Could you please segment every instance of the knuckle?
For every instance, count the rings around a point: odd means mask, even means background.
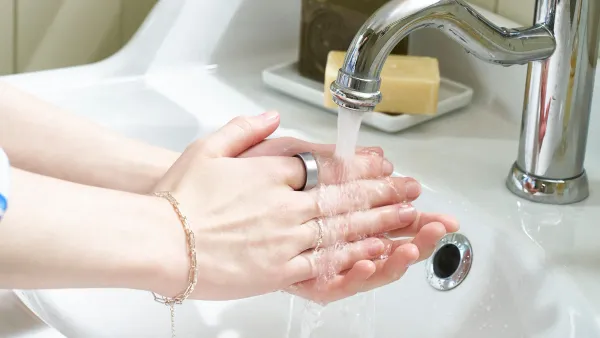
[[[231,121],[231,125],[236,127],[240,129],[244,133],[248,132],[252,130],[252,125],[248,118],[243,116],[237,116]]]
[[[396,183],[397,181],[391,178],[381,180],[383,186],[382,189],[385,195],[385,198],[394,202],[400,202],[406,200],[405,185],[404,183],[400,184],[400,185]]]
[[[283,147],[285,147],[286,150],[297,150],[295,149],[296,147],[295,146],[301,142],[301,141],[294,138],[287,136],[283,136],[285,137],[278,138],[279,141]]]
[[[294,194],[291,198],[290,205],[294,207],[294,211],[295,211],[304,216],[308,216],[309,218],[313,218],[322,215],[321,206],[318,198],[316,198],[311,194]]]
[[[371,224],[376,230],[389,228],[391,226],[395,225],[396,218],[399,218],[399,213],[395,212],[394,213],[395,209],[385,208],[387,209],[376,210],[372,213],[366,223]]]
[[[347,242],[351,242],[358,239],[359,227],[357,223],[352,221],[348,215],[344,215],[340,216],[337,216],[331,226],[328,226],[331,232],[332,240],[338,239]]]
[[[280,150],[282,155],[287,156],[292,156],[302,152],[306,152],[310,150],[306,142],[289,136],[286,136],[275,139]]]
[[[288,136],[284,136],[279,138],[279,139],[283,144],[290,143],[288,144],[294,143],[295,140],[296,142],[296,139],[292,137]]]

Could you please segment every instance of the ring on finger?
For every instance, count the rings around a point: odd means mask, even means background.
[[[323,222],[321,218],[316,218],[315,222],[316,222],[318,229],[318,231],[316,243],[314,250],[315,251],[316,251],[321,247],[323,243],[324,231],[324,226]]]
[[[315,157],[311,152],[305,152],[294,155],[294,157],[299,158],[302,162],[305,172],[305,179],[304,184],[302,188],[298,189],[300,191],[306,191],[311,189],[317,186],[318,182],[319,173],[317,161]]]

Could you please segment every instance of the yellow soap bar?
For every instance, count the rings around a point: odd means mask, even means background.
[[[380,91],[382,95],[382,101],[375,107],[375,111],[393,114],[436,114],[437,110],[440,83],[439,64],[436,58],[416,56],[394,55],[389,55],[382,69]],[[336,80],[338,72],[343,63],[346,52],[338,51],[331,51],[328,56],[325,74],[324,93],[326,107],[337,109],[337,105],[333,102],[329,88],[331,83]]]

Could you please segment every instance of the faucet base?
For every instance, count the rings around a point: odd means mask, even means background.
[[[539,203],[564,205],[579,202],[585,199],[589,196],[589,185],[587,175],[585,171],[579,176],[567,179],[550,179],[531,175],[520,169],[516,163],[514,163],[507,178],[506,183],[507,188],[514,194],[527,200]]]

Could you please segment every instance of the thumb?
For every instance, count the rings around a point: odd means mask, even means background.
[[[278,128],[280,121],[279,114],[273,111],[269,111],[257,116],[246,117],[238,116],[221,128],[202,141],[201,151],[204,156],[213,157],[236,157],[244,151],[262,141],[271,134]]]

